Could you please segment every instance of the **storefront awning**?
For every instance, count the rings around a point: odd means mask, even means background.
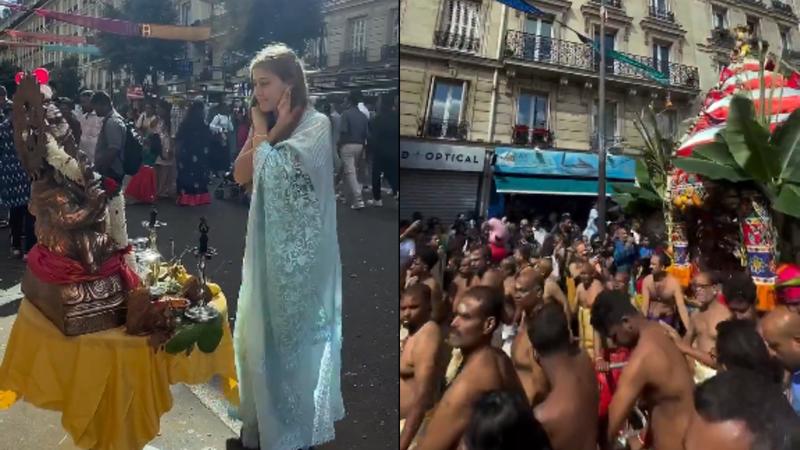
[[[598,181],[591,179],[558,178],[524,177],[508,176],[497,175],[495,178],[496,192],[501,193],[560,195],[583,196],[597,196],[598,192]],[[609,181],[606,186],[606,192],[609,196],[614,192]]]

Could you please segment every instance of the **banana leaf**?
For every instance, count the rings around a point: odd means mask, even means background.
[[[211,353],[215,351],[221,341],[223,334],[222,317],[218,316],[214,320],[203,325],[203,329],[197,341],[197,345],[199,350],[205,353]]]
[[[774,209],[792,217],[800,218],[800,186],[793,184],[787,183],[782,185],[779,194],[772,205]]]
[[[753,102],[745,97],[737,95],[731,100],[727,126],[719,132],[727,144],[731,154],[741,168],[755,180],[761,182],[768,183],[780,174],[779,160],[776,156],[775,151],[769,143],[770,137],[769,131],[756,121]]]
[[[613,190],[621,194],[626,194],[631,195],[635,200],[636,198],[650,202],[660,202],[661,198],[653,191],[648,187],[643,187],[632,185],[628,183],[609,183]]]
[[[735,182],[747,181],[751,179],[743,174],[740,170],[714,162],[702,159],[690,157],[676,158],[673,162],[674,166],[690,173],[694,173],[706,178],[713,180],[725,180]]]
[[[195,324],[193,323],[180,328],[177,332],[165,345],[165,352],[172,354],[176,354],[187,351],[192,348],[200,335],[202,328],[201,324]]]
[[[793,111],[784,123],[776,129],[772,136],[771,142],[773,147],[777,150],[781,170],[780,175],[783,180],[796,183],[800,183],[800,109]]]
[[[776,285],[776,288],[797,287],[800,286],[800,277],[798,277]]]
[[[704,159],[715,163],[733,168],[740,169],[738,164],[731,154],[727,144],[721,141],[713,142],[699,145],[693,149],[692,155],[700,159]]]
[[[639,186],[643,186],[650,185],[650,176],[646,166],[640,159],[635,159],[635,178]]]

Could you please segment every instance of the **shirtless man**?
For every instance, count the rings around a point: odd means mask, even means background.
[[[426,414],[433,406],[440,395],[441,383],[444,374],[446,350],[441,328],[432,318],[431,290],[426,284],[417,284],[409,287],[402,295],[400,305],[400,313],[403,327],[408,330],[409,335],[402,347],[400,359],[400,411],[401,427],[400,450],[408,450],[421,428]]]
[[[647,319],[661,321],[677,329],[676,310],[685,329],[690,332],[691,325],[683,294],[683,290],[678,280],[665,271],[670,264],[669,257],[662,252],[651,256],[651,265],[652,273],[643,279],[642,292],[643,298],[642,309]]]
[[[501,324],[498,328],[495,334],[494,345],[500,348],[510,356],[510,351],[513,338],[516,333],[517,325],[514,321],[516,307],[513,297],[513,286],[509,287],[508,284],[507,272],[497,269],[488,269],[482,277],[480,285],[494,288],[503,293],[504,305],[504,311]],[[511,280],[513,284],[514,278],[512,274]]]
[[[458,374],[445,392],[443,398],[435,408],[426,432],[418,446],[417,450],[456,450],[468,426],[474,404],[483,394],[495,390],[506,390],[514,392],[521,397],[525,395],[510,359],[501,351],[491,346],[491,339],[500,322],[503,306],[502,298],[496,290],[481,286],[475,286],[464,293],[456,308],[456,315],[451,324],[449,340],[451,345],[461,350],[464,359]]]
[[[515,369],[524,388],[527,400],[534,407],[543,400],[548,391],[547,380],[541,367],[534,359],[532,346],[528,334],[528,321],[543,304],[544,281],[540,273],[534,269],[527,269],[517,276],[515,291],[515,303],[522,312],[522,318],[520,326],[511,347],[511,356]]]
[[[561,308],[551,303],[543,306],[530,323],[528,334],[538,360],[551,387],[550,392],[542,403],[535,407],[534,414],[536,418],[543,426],[549,437],[553,450],[596,450],[597,438],[599,393],[593,365],[588,355],[572,342],[567,319]]]
[[[487,246],[482,246],[472,250],[469,254],[470,263],[473,276],[472,285],[478,284],[483,276],[486,270],[488,270],[491,260],[491,249]]]
[[[551,276],[553,269],[551,260],[545,259],[539,262],[535,267],[541,274],[545,281],[543,299],[545,303],[549,303],[554,302],[560,305],[566,314],[569,315],[569,307],[566,296],[559,285]]]
[[[606,290],[614,290],[622,292],[628,295],[630,287],[630,274],[625,271],[617,271],[610,280],[606,282]]]
[[[508,321],[504,323],[511,323],[514,317],[515,309],[513,302],[513,296],[515,280],[517,273],[519,273],[513,257],[508,257],[502,261],[500,270],[502,271],[504,277],[503,284],[504,297],[506,302],[505,304]]]
[[[576,325],[578,307],[576,295],[577,286],[579,283],[582,268],[584,264],[588,262],[588,255],[589,253],[587,245],[582,241],[576,241],[574,245],[568,249],[567,258],[566,294],[568,301],[570,315],[569,316],[570,322],[572,326]]]
[[[603,289],[603,283],[597,278],[594,266],[588,262],[581,265],[581,273],[576,291],[576,300],[578,307],[578,331],[580,342],[580,346],[593,358],[597,357],[602,359],[602,352],[595,353],[595,344],[600,342],[595,337],[595,332],[590,323],[592,305],[597,297]]]
[[[785,370],[791,375],[788,396],[793,408],[798,415],[800,415],[800,315],[783,305],[777,307],[762,318],[760,322],[760,331],[769,348],[781,363]]]
[[[459,259],[458,271],[448,288],[448,299],[453,308],[460,295],[473,285],[473,274],[469,255],[465,255]]]
[[[418,249],[412,260],[407,279],[406,285],[410,286],[417,283],[421,283],[427,285],[431,290],[431,299],[433,310],[433,320],[440,324],[444,322],[448,315],[448,308],[444,301],[442,289],[440,284],[431,273],[431,269],[436,265],[439,259],[438,255],[436,251],[427,246],[423,246]]]
[[[741,272],[736,272],[725,280],[722,287],[723,294],[726,299],[727,306],[711,301],[719,306],[713,307],[719,319],[709,333],[714,336],[714,341],[706,343],[707,350],[702,349],[698,346],[690,346],[688,338],[681,339],[676,332],[668,332],[683,353],[697,361],[695,368],[700,367],[701,375],[707,375],[714,369],[719,369],[716,359],[716,340],[717,330],[716,325],[723,321],[730,319],[737,319],[754,321],[758,318],[755,306],[756,298],[756,287],[750,276]],[[694,336],[695,332],[690,330],[686,336]],[[707,306],[710,311],[712,306]]]
[[[731,313],[726,306],[718,301],[720,287],[708,272],[701,272],[692,281],[694,293],[694,301],[698,308],[697,312],[690,317],[691,329],[684,337],[684,342],[697,350],[712,355],[716,354],[717,325],[721,322],[732,318]],[[695,358],[692,365],[695,383],[700,383],[716,374],[716,370]]]
[[[743,272],[735,272],[723,282],[722,291],[728,309],[731,313],[733,318],[754,321],[758,319],[756,307],[757,295],[757,288],[754,282],[750,276]]]
[[[609,446],[613,445],[638,399],[649,414],[649,429],[652,440],[650,448],[661,450],[683,450],[682,442],[693,410],[693,381],[683,356],[660,324],[649,321],[640,314],[624,294],[614,291],[605,291],[598,296],[592,307],[592,324],[603,337],[611,338],[615,344],[632,350],[626,366],[623,370],[609,408],[606,442]]]

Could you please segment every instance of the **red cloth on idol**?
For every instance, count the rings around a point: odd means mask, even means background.
[[[157,184],[155,171],[151,166],[143,165],[140,169],[131,179],[125,191],[125,195],[143,203],[152,203],[156,200],[157,192]]]
[[[48,283],[63,285],[68,284],[91,281],[119,274],[127,290],[140,285],[140,280],[137,274],[125,263],[124,256],[132,250],[130,246],[117,252],[103,263],[96,274],[87,273],[79,262],[67,257],[57,255],[42,245],[37,243],[28,254],[27,264],[32,273],[39,279]]]

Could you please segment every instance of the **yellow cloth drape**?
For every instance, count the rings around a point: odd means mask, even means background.
[[[78,447],[97,450],[139,450],[156,437],[160,426],[160,417],[171,409],[173,400],[168,386],[175,383],[195,384],[208,382],[215,375],[220,376],[224,395],[232,404],[239,404],[232,339],[227,320],[227,302],[217,285],[210,289],[215,296],[211,304],[223,313],[224,331],[222,341],[214,353],[206,354],[196,349],[189,355],[170,355],[163,351],[156,352],[148,345],[148,338],[126,335],[123,327],[75,337],[66,337],[30,302],[23,300],[11,332],[0,372],[0,409],[8,408],[18,397],[38,407],[62,412],[62,424]]]

